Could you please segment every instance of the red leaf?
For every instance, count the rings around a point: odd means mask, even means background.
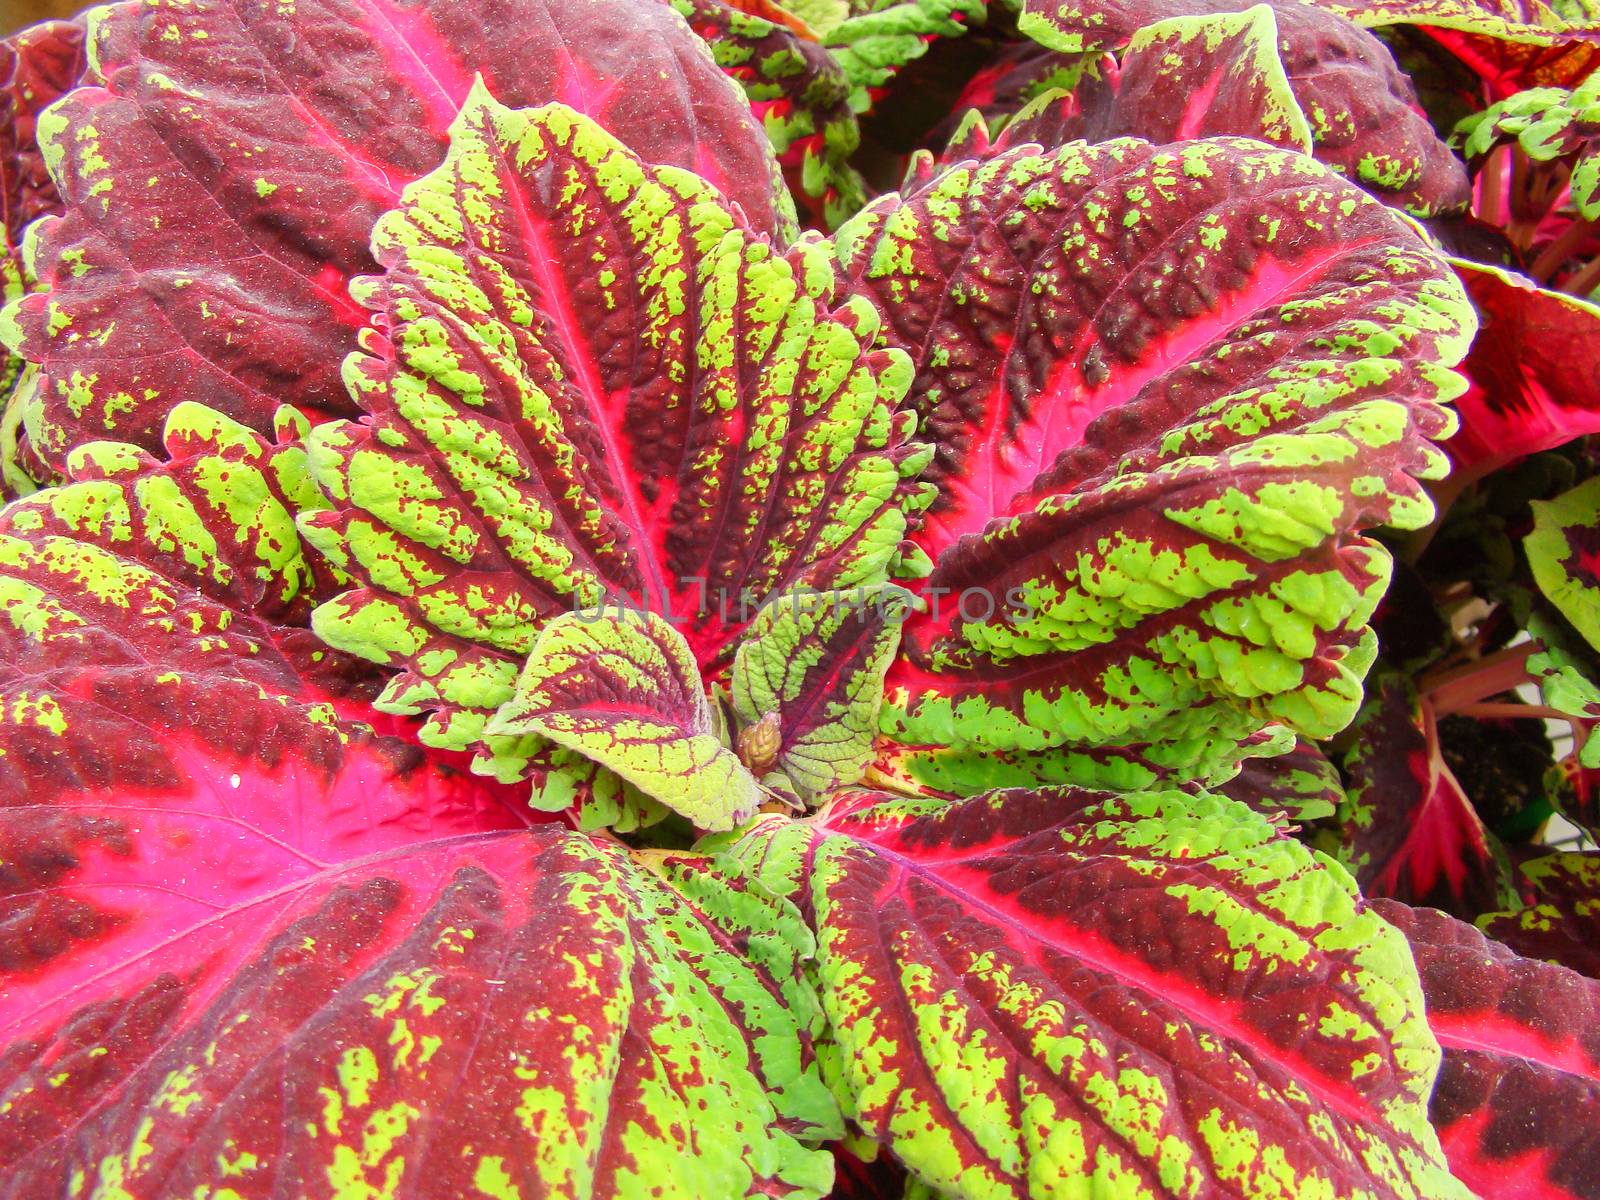
[[[114,6],[97,26],[101,87],[80,88],[53,110],[40,134],[66,199],[67,215],[41,231],[40,275],[51,293],[22,302],[11,337],[43,369],[42,410],[28,424],[33,449],[57,468],[80,440],[104,435],[154,446],[166,412],[182,400],[198,400],[261,429],[281,402],[321,415],[353,413],[338,372],[366,315],[344,292],[351,275],[373,269],[367,241],[375,217],[396,202],[402,185],[434,168],[443,157],[448,129],[476,74],[512,106],[561,100],[591,114],[649,159],[697,170],[741,205],[751,223],[768,231],[783,222],[774,201],[771,152],[742,99],[681,20],[665,6],[614,0],[474,0],[381,0],[358,7],[325,0],[243,6],[207,0],[175,10],[151,0]]]

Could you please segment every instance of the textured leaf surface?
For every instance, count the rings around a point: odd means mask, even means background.
[[[1429,1110],[1455,1174],[1484,1197],[1526,1197],[1532,1200],[1591,1200],[1600,1195],[1600,984],[1561,967],[1518,956],[1470,926],[1439,913],[1379,900],[1374,910],[1406,934],[1417,960],[1431,1026],[1443,1049],[1443,1061]]]
[[[1032,47],[1030,52],[1008,56],[1006,70],[969,86],[964,99],[986,102],[959,127],[942,154],[944,166],[1032,142],[1051,148],[1079,138],[1095,142],[1133,135],[1158,144],[1220,135],[1247,137],[1307,154],[1312,152],[1311,132],[1279,57],[1277,23],[1271,7],[1261,4],[1242,12],[1175,17],[1148,25],[1130,38],[1120,61],[1105,55],[1091,71],[1082,69],[1083,58]],[[1061,88],[1041,88],[1051,69],[1068,74],[1076,62],[1082,75]],[[991,137],[985,120],[997,122],[1000,132]]]
[[[1351,870],[1365,895],[1393,897],[1407,902],[1429,904],[1469,916],[1498,908],[1511,896],[1494,840],[1460,784],[1438,753],[1432,713],[1422,707],[1408,679],[1388,673],[1374,680],[1368,700],[1353,727],[1351,747],[1345,757],[1346,791],[1328,832],[1315,843]]]
[[[1550,854],[1521,863],[1519,870],[1531,893],[1531,902],[1522,908],[1487,916],[1480,923],[1488,934],[1525,956],[1561,964],[1600,980],[1600,853],[1587,851]]]
[[[1565,293],[1540,288],[1520,274],[1455,258],[1453,263],[1479,315],[1479,332],[1462,367],[1471,384],[1456,404],[1462,425],[1447,447],[1457,463],[1486,469],[1526,455],[1553,448],[1600,429],[1600,368],[1592,348],[1600,334],[1600,308]]]
[[[1410,24],[1474,32],[1513,41],[1550,44],[1564,35],[1581,35],[1594,29],[1592,23],[1582,18],[1572,20],[1558,13],[1556,7],[1539,0],[1317,0],[1317,5],[1365,27]],[[1080,21],[1097,7],[1082,5],[1075,0],[1031,0],[1027,8],[1045,15]],[[1152,0],[1131,0],[1135,4],[1148,4]]]
[[[855,89],[853,102],[859,110],[870,106],[870,91],[886,87],[902,69],[925,54],[930,43],[938,39],[963,36],[969,25],[981,20],[986,14],[987,0],[868,0],[850,5],[850,15],[827,30],[823,39]]]
[[[728,3],[723,0],[674,0],[674,6],[708,45],[721,68],[740,83],[782,163],[793,194],[831,229],[860,208],[867,199],[866,183],[848,160],[861,142],[849,78],[827,48],[790,26],[803,23],[773,6],[765,15],[751,10],[761,5]]]
[[[59,211],[60,199],[46,169],[36,134],[39,113],[77,83],[84,67],[82,23],[62,21],[38,24],[0,43],[0,239],[0,307],[23,296],[34,283],[23,255],[23,232],[27,225],[41,216]],[[18,394],[24,361],[6,351],[0,359],[0,500],[32,489],[33,481],[20,458],[15,434],[28,393]],[[43,475],[47,470],[35,462],[26,465]]]
[[[0,1193],[18,1200],[87,1191],[120,1196],[323,1194],[672,1196],[823,1195],[831,1166],[795,1139],[836,1135],[838,1118],[810,1063],[819,1010],[801,972],[812,943],[794,910],[702,858],[656,861],[642,874],[618,847],[531,825],[521,792],[488,783],[393,736],[373,736],[342,714],[365,710],[363,673],[300,629],[314,578],[289,514],[310,498],[303,455],[202,410],[179,408],[168,423],[169,464],[151,464],[135,447],[100,444],[78,454],[79,482],[9,505],[0,519],[0,1008]]]
[[[766,597],[794,584],[848,586],[880,580],[904,532],[902,469],[915,471],[917,452],[902,441],[910,423],[891,416],[907,374],[897,353],[867,349],[877,330],[871,308],[856,301],[830,314],[834,272],[820,252],[792,265],[741,224],[704,181],[679,170],[646,167],[595,125],[560,107],[514,113],[481,96],[462,112],[448,161],[377,225],[375,253],[388,272],[358,289],[389,330],[347,369],[370,419],[322,426],[312,439],[316,474],[340,510],[308,521],[307,534],[363,583],[318,611],[316,630],[331,643],[399,670],[383,701],[390,710],[432,712],[423,740],[467,748],[505,699],[540,627],[561,612],[598,605],[609,594],[679,623],[703,671],[726,669],[735,637]]]
[[[1272,3],[1278,55],[1298,104],[1308,122],[1317,157],[1381,197],[1421,215],[1464,209],[1470,194],[1465,170],[1422,114],[1411,82],[1397,67],[1388,49],[1370,34],[1323,8],[1290,0]],[[1243,0],[1134,0],[1130,3],[1083,6],[1051,0],[1034,0],[1025,6],[1022,26],[1039,41],[1067,54],[1121,47],[1146,25],[1170,19],[1229,13],[1244,7]],[[1242,107],[1237,117],[1227,109],[1211,114],[1212,132],[1251,135],[1250,123],[1260,121]],[[1202,113],[1206,84],[1198,77],[1191,100]],[[1243,122],[1243,127],[1219,128],[1218,123],[1232,119]],[[1125,131],[1161,141],[1140,129]]]
[[[60,198],[48,174],[36,135],[39,113],[78,83],[86,64],[83,50],[84,26],[78,21],[52,21],[30,27],[0,43],[0,204],[8,246],[20,250],[22,229],[38,217],[60,211]]]
[[[896,650],[909,596],[895,587],[868,591],[781,595],[756,615],[735,657],[731,678],[733,709],[743,724],[754,725],[768,717],[776,718],[779,740],[774,756],[788,778],[809,799],[858,782],[872,759],[884,678]]]
[[[749,818],[761,801],[757,781],[720,737],[691,648],[664,618],[648,613],[622,612],[614,616],[603,612],[564,615],[543,628],[508,703],[502,705],[488,728],[489,735],[539,735],[601,764],[652,798],[707,830],[726,830]]]
[[[926,814],[895,805],[828,819],[808,853],[824,1005],[838,1038],[856,1120],[934,1189],[973,1198],[1098,1194],[1226,1196],[1466,1196],[1446,1173],[1424,1110],[1438,1062],[1405,942],[1359,905],[1349,881],[1235,801],[1170,793],[1123,796],[1065,791],[993,794]]]
[[[1110,119],[1089,117],[1090,141],[1116,136],[1138,136],[1158,144],[1214,135],[1254,136],[1267,143],[1311,154],[1311,131],[1296,100],[1278,53],[1278,24],[1269,5],[1259,4],[1243,12],[1178,17],[1148,25],[1131,36],[1122,59],[1116,89],[1116,115]]]
[[[916,372],[909,399],[938,454],[924,476],[938,491],[913,537],[933,573],[920,588],[929,609],[906,620],[902,657],[889,674],[883,729],[931,772],[969,747],[1025,755],[1063,746],[1166,746],[1157,758],[1171,766],[1214,758],[1269,723],[1323,738],[1353,717],[1373,642],[1364,625],[1388,578],[1387,554],[1350,534],[1366,524],[1425,524],[1432,511],[1412,476],[1438,474],[1445,460],[1426,440],[1451,431],[1441,406],[1460,386],[1448,369],[1464,352],[1473,317],[1449,269],[1386,209],[1303,156],[1216,138],[1161,150],[1134,141],[1069,145],[1044,155],[1020,147],[942,176],[909,198],[889,197],[871,206],[837,236],[854,287],[880,307],[887,341],[912,353]]]
[[[1220,793],[1244,803],[1259,813],[1300,825],[1332,816],[1345,796],[1338,769],[1315,743],[1300,740],[1286,754],[1245,760],[1238,776],[1216,788]]]
[[[784,222],[773,205],[771,154],[744,102],[680,19],[664,6],[615,0],[378,1],[357,6],[331,0],[241,6],[222,0],[142,0],[105,9],[94,33],[100,87],[81,88],[50,113],[39,133],[69,211],[39,237],[37,271],[51,292],[13,310],[5,337],[45,371],[40,401],[26,428],[32,448],[56,466],[80,440],[110,436],[151,445],[174,404],[195,399],[265,429],[278,403],[333,416],[353,412],[338,372],[366,315],[344,293],[350,276],[371,269],[368,238],[376,216],[395,203],[402,185],[435,168],[443,157],[449,125],[477,73],[511,106],[563,101],[601,121],[650,159],[700,170],[738,202],[754,225],[768,230]]]
[[[1542,593],[1592,646],[1600,649],[1600,478],[1589,480],[1551,501],[1536,501],[1533,505],[1533,530],[1524,541],[1530,567]]]

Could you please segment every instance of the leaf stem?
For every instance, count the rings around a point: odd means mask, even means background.
[[[1506,170],[1511,151],[1509,145],[1495,148],[1488,156],[1479,177],[1479,218],[1489,224],[1502,227],[1506,222],[1507,215],[1506,196]]]
[[[1454,715],[1480,718],[1543,719],[1570,722],[1571,716],[1551,707],[1504,702],[1485,702],[1460,705],[1453,708],[1448,715]]]
[[[1528,272],[1535,281],[1543,286],[1600,227],[1598,222],[1579,218],[1575,220],[1538,255]],[[1592,260],[1583,270],[1594,265]]]
[[[1425,674],[1418,684],[1419,691],[1440,714],[1460,713],[1466,705],[1474,705],[1489,698],[1512,690],[1519,685],[1529,681],[1526,660],[1541,647],[1535,642],[1526,642],[1493,653],[1469,663],[1446,670]]]
[[[1600,281],[1600,255],[1597,255],[1564,283],[1563,290],[1586,299]]]

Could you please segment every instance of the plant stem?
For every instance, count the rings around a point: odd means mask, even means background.
[[[1600,227],[1600,223],[1580,218],[1576,220],[1541,252],[1529,269],[1529,275],[1543,286]]]
[[[1494,148],[1487,158],[1479,177],[1479,218],[1489,224],[1502,227],[1505,223],[1507,215],[1506,196],[1506,167],[1512,150],[1508,145]]]
[[[1464,706],[1476,704],[1490,697],[1510,691],[1529,680],[1525,661],[1540,648],[1537,642],[1526,642],[1485,656],[1472,662],[1447,670],[1425,674],[1418,682],[1418,690],[1440,714],[1460,712]]]
[[[1549,707],[1501,702],[1484,702],[1459,705],[1450,710],[1450,715],[1484,718],[1530,719],[1535,718],[1570,722],[1571,715]]]
[[[1586,298],[1600,280],[1600,255],[1597,255],[1563,284],[1563,289],[1571,294]]]

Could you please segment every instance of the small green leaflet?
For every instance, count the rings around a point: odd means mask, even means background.
[[[491,736],[539,735],[576,752],[610,770],[641,791],[709,832],[727,830],[751,817],[761,800],[760,784],[721,738],[690,647],[669,622],[655,614],[624,609],[612,613],[602,610],[564,615],[544,627],[523,669],[511,700],[501,707],[485,731]]]
[[[756,615],[736,656],[731,680],[734,712],[747,727],[776,715],[780,740],[776,758],[790,781],[807,800],[859,781],[872,757],[884,677],[899,643],[900,627],[912,598],[901,588],[827,592],[796,592],[777,598]]]

